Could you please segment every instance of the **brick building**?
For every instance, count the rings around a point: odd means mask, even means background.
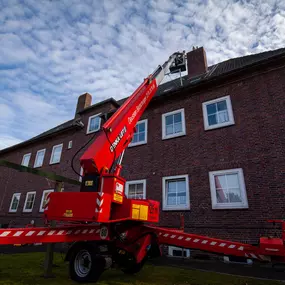
[[[182,77],[182,85],[179,78],[161,85],[137,126],[137,132],[132,143],[125,152],[123,176],[127,179],[126,194],[130,197],[155,199],[161,202],[161,225],[177,227],[180,222],[180,212],[185,214],[185,231],[241,241],[256,242],[260,234],[266,233],[267,218],[285,218],[285,162],[284,158],[285,152],[285,49],[281,49],[228,60],[209,67],[203,47],[188,52],[188,75]],[[27,141],[0,151],[0,158],[31,167],[36,167],[75,179],[81,179],[71,170],[71,161],[76,151],[100,130],[100,114],[117,109],[125,99],[117,101],[113,98],[91,105],[92,97],[87,93],[79,96],[74,118]],[[44,178],[2,167],[0,173],[0,225],[21,226],[33,220],[40,225],[45,194],[54,189],[54,183]],[[78,187],[66,184],[63,191],[79,191]],[[79,159],[82,150],[75,159],[75,168],[80,172]]]

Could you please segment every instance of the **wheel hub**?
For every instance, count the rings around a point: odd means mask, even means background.
[[[74,269],[77,275],[81,277],[86,277],[89,273],[91,269],[91,266],[92,262],[90,253],[86,250],[85,249],[78,252],[74,261]]]

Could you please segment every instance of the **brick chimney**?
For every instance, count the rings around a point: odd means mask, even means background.
[[[90,106],[91,106],[92,101],[92,97],[89,93],[85,93],[81,95],[78,98],[77,106],[76,109],[75,116],[77,116],[78,112],[79,112]]]
[[[193,50],[187,53],[187,59],[188,75],[190,78],[195,77],[199,75],[204,74],[208,69],[207,60],[205,51],[203,47],[197,48],[199,47],[193,47]]]

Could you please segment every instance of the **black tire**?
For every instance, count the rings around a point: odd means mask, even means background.
[[[69,270],[70,278],[75,281],[80,283],[89,282],[96,282],[99,278],[103,272],[105,267],[105,258],[97,254],[95,248],[87,244],[81,244],[74,248],[70,255],[69,262]]]
[[[139,263],[135,263],[129,264],[129,266],[125,268],[122,268],[122,270],[125,274],[132,275],[138,273],[142,269],[144,264],[146,260],[146,258]]]

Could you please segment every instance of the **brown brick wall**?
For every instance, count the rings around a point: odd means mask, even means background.
[[[128,180],[147,179],[147,198],[161,201],[162,195],[162,177],[176,175],[189,174],[190,201],[191,209],[184,212],[186,231],[242,241],[256,242],[260,234],[267,233],[265,221],[270,218],[284,218],[285,192],[284,182],[285,174],[284,153],[285,129],[284,125],[285,113],[285,68],[246,78],[241,78],[231,83],[194,94],[189,91],[184,91],[177,94],[152,101],[142,118],[148,118],[148,143],[144,145],[128,148],[125,154],[123,176]],[[0,211],[0,223],[6,222],[13,219],[17,225],[35,217],[39,217],[39,206],[43,190],[51,188],[46,180],[29,174],[21,173],[1,168],[0,177],[1,188],[0,195],[0,204],[3,199]],[[21,149],[6,156],[11,161],[21,163],[22,155],[28,152],[32,152],[31,163],[35,161],[36,150],[47,148],[43,169],[51,170],[68,177],[79,179],[70,168],[71,158],[78,148],[84,144],[92,135],[85,135],[89,116],[101,112],[109,111],[114,107],[109,104],[94,110],[90,110],[81,116],[85,126],[83,130],[75,132],[69,131],[55,137]],[[213,171],[234,168],[243,168],[249,208],[240,210],[212,210],[208,172]],[[205,131],[203,123],[202,103],[226,95],[230,95],[234,114],[235,124],[232,126]],[[185,108],[186,135],[181,137],[166,140],[162,140],[162,114],[176,109]],[[161,211],[160,225],[178,227],[180,222],[180,211]],[[29,214],[21,213],[24,204],[25,192],[37,190],[37,197],[33,213]],[[62,158],[59,165],[48,166],[52,146],[64,142]],[[23,192],[17,214],[8,214],[11,197],[14,192]],[[65,184],[65,191],[75,191],[79,188]],[[73,146],[71,150],[67,150],[68,140],[73,140]]]

